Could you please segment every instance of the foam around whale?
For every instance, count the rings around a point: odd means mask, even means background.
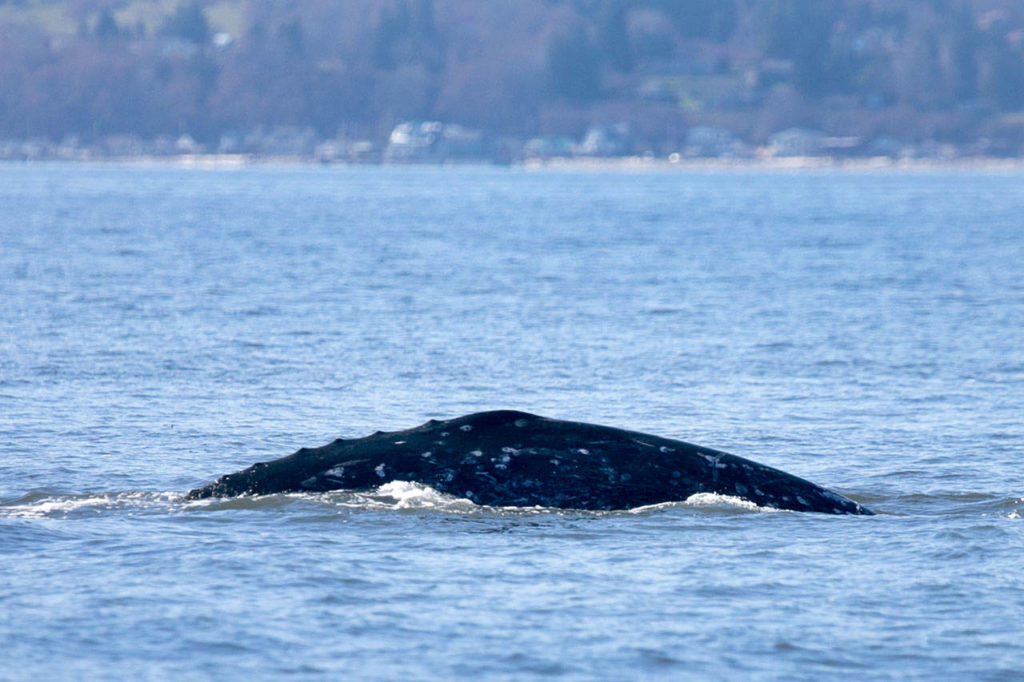
[[[302,449],[289,456],[226,475],[208,485],[187,493],[190,499],[285,492],[371,489],[392,481],[418,481],[438,491],[492,506],[536,506],[596,510],[629,509],[654,504],[683,501],[702,492],[740,498],[762,507],[836,514],[872,514],[870,510],[839,494],[782,471],[728,453],[672,439],[610,427],[551,419],[517,411],[502,410],[472,414],[447,421],[432,420],[415,428],[394,432],[379,432],[363,438],[337,441],[319,448]]]

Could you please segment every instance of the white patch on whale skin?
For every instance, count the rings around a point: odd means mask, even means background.
[[[659,449],[661,453],[664,453],[675,452],[675,449],[667,447],[668,446],[661,446]]]
[[[345,469],[344,466],[336,466],[324,472],[322,475],[327,477],[338,478],[343,477]]]
[[[374,469],[375,473],[380,477],[383,478],[386,476],[385,469],[385,463],[381,463],[376,467]]]
[[[504,453],[511,454],[518,454],[520,450],[510,447],[507,446],[502,448],[502,452]]]
[[[522,428],[526,427],[530,422],[526,419],[521,418],[514,421],[514,426],[519,427],[517,428]]]
[[[633,442],[644,446],[652,448],[656,447],[655,445],[636,439],[632,439]]]
[[[558,459],[552,459],[551,458],[550,463],[555,466],[559,466],[560,462]]]
[[[576,453],[582,455],[589,455],[590,453],[589,449],[583,448],[579,448],[575,450]]]
[[[406,441],[405,440],[401,440],[399,441],[395,441],[394,444],[397,445],[401,445],[406,443]]]
[[[447,437],[451,434],[450,433],[446,431],[447,432],[442,432],[441,435],[443,437]]]
[[[475,457],[481,457],[484,453],[480,450],[474,450],[469,453]]]
[[[467,432],[472,430],[472,426],[468,424],[466,424],[459,427],[461,431]]]

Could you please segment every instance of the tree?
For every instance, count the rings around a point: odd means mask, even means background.
[[[438,31],[434,19],[432,0],[419,0],[413,7],[407,2],[401,2],[391,11],[384,11],[374,34],[371,50],[372,63],[377,69],[394,70],[403,66],[423,66],[433,73],[439,72],[444,64],[445,42]]]
[[[599,46],[612,68],[621,72],[629,72],[635,67],[636,55],[627,28],[627,7],[620,3],[616,2],[611,4],[601,19],[599,30]]]
[[[777,0],[770,10],[767,53],[772,56],[789,59],[793,61],[794,83],[800,92],[810,98],[856,91],[857,78],[863,65],[842,41],[834,41],[834,27],[841,16],[841,6],[832,0]]]
[[[1018,111],[1024,108],[1024,55],[1021,51],[1004,44],[996,53],[992,66],[992,93],[1000,108],[1005,111]]]
[[[661,0],[656,4],[672,19],[681,35],[688,38],[705,38],[719,43],[728,40],[734,31],[738,20],[738,11],[734,0]]]
[[[121,36],[122,32],[111,12],[109,8],[104,8],[101,12],[97,20],[93,33],[95,37],[101,40],[113,39]]]
[[[548,45],[546,64],[549,89],[554,95],[577,101],[591,101],[599,95],[601,87],[601,55],[581,27],[577,27],[573,32],[566,36],[557,37]]]
[[[296,17],[278,26],[276,33],[278,38],[283,44],[288,54],[293,57],[298,58],[305,56],[305,33],[301,23]]]
[[[161,31],[164,35],[176,37],[198,45],[206,44],[209,40],[211,31],[203,9],[198,1],[194,0],[186,5],[179,5],[175,12],[168,20]]]

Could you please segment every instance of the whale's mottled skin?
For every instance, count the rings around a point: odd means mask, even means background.
[[[318,449],[301,449],[288,457],[254,465],[188,493],[188,499],[283,492],[373,488],[393,480],[417,481],[445,493],[470,499],[477,504],[500,506],[539,506],[593,510],[625,509],[665,502],[682,501],[697,493],[715,493],[739,497],[764,507],[835,514],[871,514],[870,510],[843,496],[792,475],[731,454],[679,441],[610,427],[550,419],[516,411],[490,411],[444,421],[433,420],[409,430],[376,434],[353,440],[339,439]]]

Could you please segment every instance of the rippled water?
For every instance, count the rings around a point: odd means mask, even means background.
[[[234,171],[75,165],[0,165],[0,679],[282,677],[370,679],[927,678],[1020,679],[1024,670],[1019,621],[1024,605],[1024,419],[1024,228],[1024,175],[969,173],[584,173],[498,169],[250,168]],[[332,440],[498,407],[654,432],[734,452],[834,488],[880,512],[864,519],[769,511],[715,496],[616,514],[483,507],[400,482],[375,491],[185,502],[180,493],[228,471]]]

